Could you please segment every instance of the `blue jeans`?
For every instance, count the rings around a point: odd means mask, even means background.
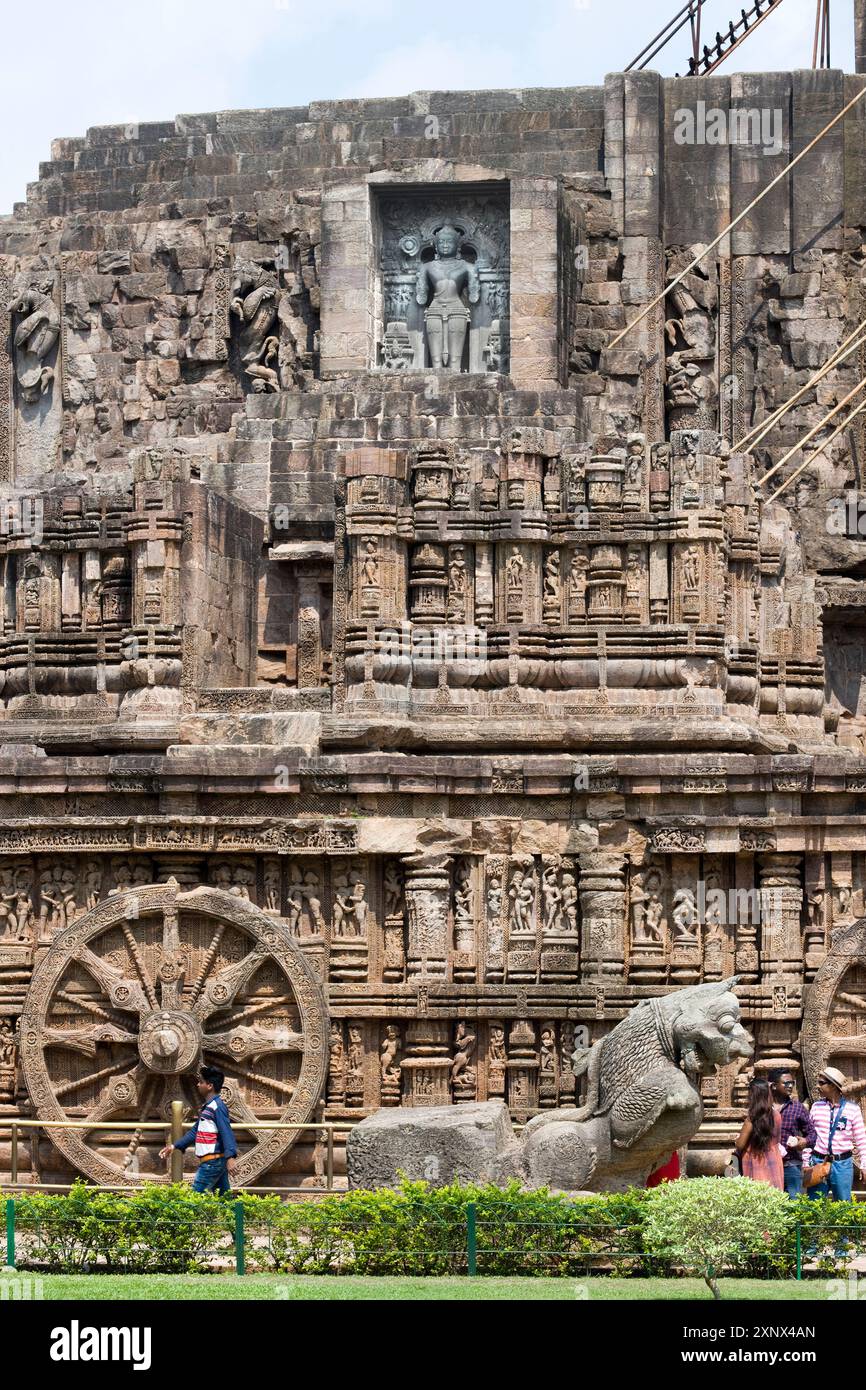
[[[842,1158],[838,1158],[833,1161],[827,1180],[809,1189],[808,1194],[809,1198],[817,1198],[830,1195],[837,1201],[851,1201],[853,1178],[853,1156],[849,1155]]]
[[[802,1195],[804,1189],[803,1182],[803,1164],[799,1162],[787,1162],[783,1164],[784,1185],[787,1195],[793,1199]]]
[[[226,1158],[215,1158],[200,1163],[192,1184],[192,1191],[203,1193],[216,1190],[221,1196],[231,1191],[228,1175]]]

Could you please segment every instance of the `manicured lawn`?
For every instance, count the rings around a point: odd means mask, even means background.
[[[706,1285],[697,1279],[525,1278],[518,1277],[474,1278],[351,1277],[256,1275],[239,1278],[229,1275],[42,1275],[40,1289],[34,1283],[40,1276],[23,1274],[19,1278],[32,1281],[32,1295],[50,1300],[311,1300],[564,1300],[569,1301],[712,1300]],[[827,1280],[779,1281],[724,1279],[720,1283],[725,1298],[761,1301],[826,1300],[829,1293]]]

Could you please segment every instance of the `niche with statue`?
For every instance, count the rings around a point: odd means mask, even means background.
[[[506,185],[470,189],[452,185],[446,190],[419,189],[376,197],[380,276],[378,366],[387,370],[432,370],[454,373],[507,373],[509,344],[509,199]]]

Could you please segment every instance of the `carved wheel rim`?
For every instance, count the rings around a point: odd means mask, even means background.
[[[835,936],[830,949],[819,969],[809,990],[801,1036],[801,1049],[805,1079],[812,1099],[818,1098],[818,1076],[825,1066],[836,1066],[850,1079],[844,1095],[849,1099],[858,1100],[863,1110],[863,1098],[866,1093],[866,917],[841,929]]]
[[[34,973],[21,1022],[21,1063],[37,1119],[93,1121],[92,1129],[50,1130],[51,1141],[73,1166],[98,1183],[113,1184],[166,1179],[164,1164],[153,1159],[165,1138],[156,1131],[125,1131],[115,1160],[99,1150],[119,1141],[99,1137],[99,1120],[168,1120],[171,1100],[184,1099],[191,1110],[196,1103],[193,1073],[202,1060],[219,1065],[226,1075],[225,1094],[241,1151],[232,1183],[247,1184],[272,1165],[296,1142],[297,1130],[245,1131],[244,1122],[265,1119],[300,1124],[310,1120],[323,1090],[327,1064],[327,1010],[323,991],[305,955],[283,925],[245,900],[207,886],[183,893],[172,883],[129,890],[106,899],[57,936]],[[143,1158],[152,1171],[141,1172]]]

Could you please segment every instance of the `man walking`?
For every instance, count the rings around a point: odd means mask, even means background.
[[[795,1080],[792,1072],[784,1069],[773,1069],[768,1074],[774,1105],[779,1112],[781,1120],[780,1143],[783,1150],[783,1174],[785,1190],[790,1198],[796,1198],[803,1193],[803,1149],[814,1149],[817,1141],[817,1133],[809,1113],[804,1106],[794,1095]]]
[[[830,1161],[831,1165],[827,1179],[808,1189],[810,1199],[831,1194],[837,1201],[850,1201],[854,1177],[853,1155],[856,1150],[862,1178],[866,1160],[866,1129],[859,1106],[843,1096],[848,1081],[842,1072],[832,1067],[825,1067],[818,1076],[820,1096],[811,1106],[811,1118],[818,1136],[810,1160],[811,1165]]]
[[[192,1185],[194,1191],[202,1193],[215,1190],[222,1195],[230,1191],[229,1175],[234,1171],[237,1145],[231,1126],[227,1107],[219,1093],[224,1085],[224,1074],[215,1066],[202,1066],[196,1087],[203,1103],[196,1123],[181,1139],[164,1147],[159,1155],[166,1160],[174,1149],[184,1151],[194,1143],[199,1166]]]

